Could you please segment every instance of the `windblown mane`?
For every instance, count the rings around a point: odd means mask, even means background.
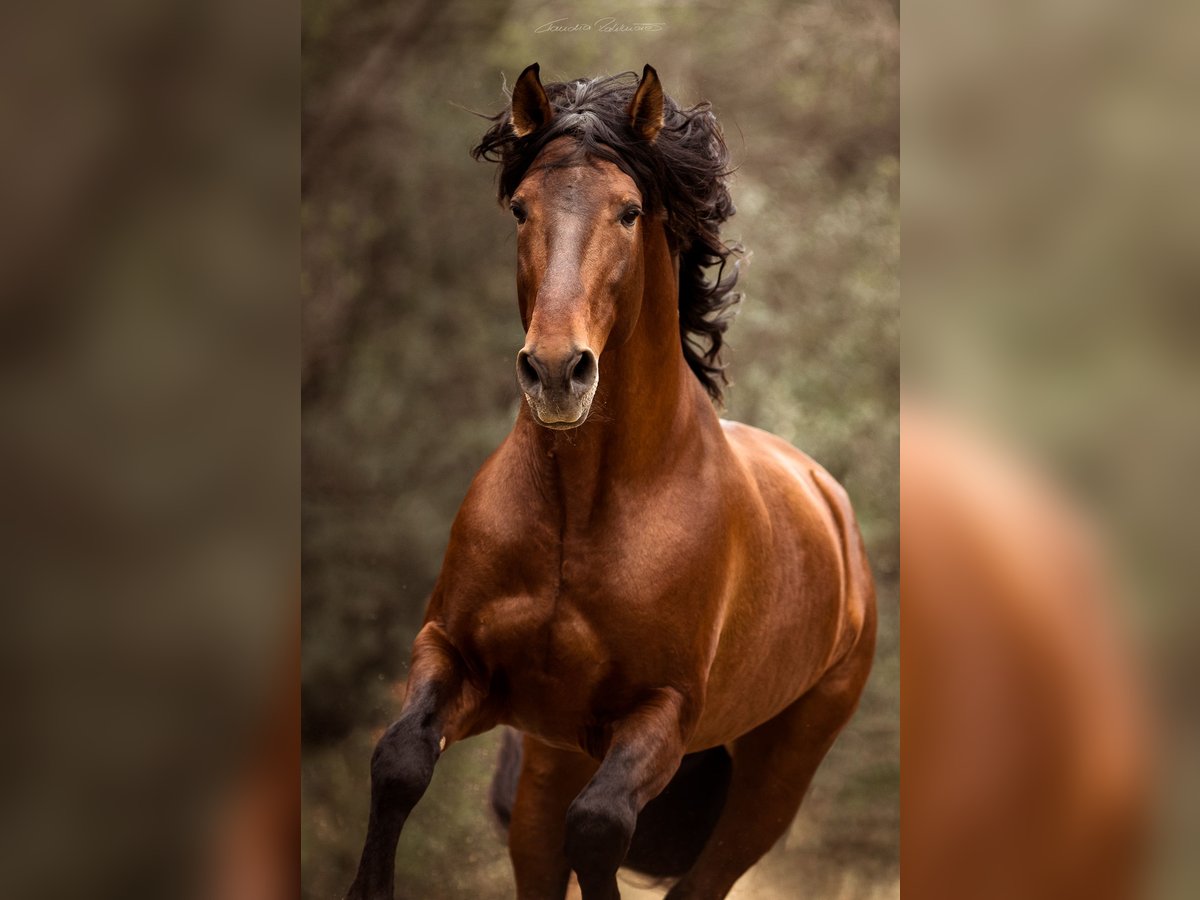
[[[706,101],[684,110],[670,97],[664,97],[664,126],[652,144],[637,136],[628,122],[628,110],[639,80],[635,72],[543,85],[555,113],[548,125],[520,139],[511,126],[511,107],[490,118],[494,123],[471,153],[474,158],[499,163],[499,198],[503,202],[509,199],[542,149],[558,137],[571,136],[579,142],[580,153],[610,161],[630,176],[639,187],[646,212],[666,211],[668,237],[680,258],[679,312],[682,349],[690,367],[713,399],[720,402],[727,379],[720,357],[725,332],[741,294],[733,290],[738,276],[737,261],[729,262],[741,249],[721,242],[720,225],[736,212],[724,181],[730,173],[728,151],[710,106]],[[708,268],[715,267],[714,277],[707,278]]]

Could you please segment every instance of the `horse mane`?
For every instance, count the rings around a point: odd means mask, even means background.
[[[734,290],[738,274],[739,247],[722,242],[719,227],[736,212],[725,183],[729,173],[729,152],[708,101],[683,109],[670,96],[664,96],[664,126],[651,144],[637,135],[629,124],[628,110],[639,80],[633,71],[622,74],[543,85],[555,113],[549,124],[520,139],[511,126],[511,107],[487,118],[494,123],[471,153],[475,159],[499,163],[498,194],[502,203],[509,200],[535,159],[550,142],[567,135],[578,141],[580,155],[604,159],[618,166],[637,183],[647,212],[665,212],[668,237],[681,262],[678,302],[682,350],[689,366],[714,401],[721,402],[728,381],[721,358],[725,332],[742,295]],[[711,279],[706,271],[714,266],[716,271]]]

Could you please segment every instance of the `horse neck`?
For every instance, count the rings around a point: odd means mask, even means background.
[[[553,480],[568,517],[575,510],[587,516],[606,490],[652,479],[673,468],[680,457],[702,439],[704,429],[719,429],[718,420],[706,393],[684,359],[679,330],[677,265],[670,253],[664,233],[660,232],[646,239],[644,291],[639,316],[628,339],[619,346],[606,348],[599,361],[600,381],[588,421],[577,429],[563,432],[550,431],[536,424],[524,408],[517,426],[533,452],[538,469]]]

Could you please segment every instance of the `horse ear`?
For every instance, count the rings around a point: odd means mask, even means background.
[[[549,123],[553,117],[553,110],[539,77],[540,65],[535,62],[526,68],[517,79],[512,92],[511,113],[511,120],[514,131],[518,137],[525,137]]]
[[[664,125],[664,94],[655,69],[647,63],[644,67],[642,77],[629,107],[629,122],[635,133],[648,142],[653,142]]]

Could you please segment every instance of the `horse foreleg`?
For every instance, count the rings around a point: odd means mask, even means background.
[[[450,742],[477,732],[477,718],[485,695],[469,681],[460,657],[438,625],[429,622],[415,639],[406,697],[399,719],[388,728],[377,744],[371,762],[371,798],[367,833],[357,874],[346,900],[392,900],[396,846],[406,819],[427,788],[437,759]]]
[[[582,753],[556,749],[527,736],[523,738],[522,766],[509,827],[509,844],[519,900],[564,900],[571,867],[564,852],[566,813],[572,801],[597,770],[597,762]]]
[[[566,856],[577,875],[584,900],[616,900],[619,896],[615,875],[628,850],[639,813],[646,803],[662,791],[677,770],[683,755],[693,718],[682,695],[673,689],[663,689],[630,715],[615,724],[608,749],[596,774],[569,807],[566,818]]]
[[[693,867],[666,895],[666,900],[719,900],[727,895],[736,881],[774,845],[790,826],[816,770],[854,710],[870,668],[873,641],[866,641],[807,693],[775,717],[732,743],[733,772],[724,808],[714,830]]]

